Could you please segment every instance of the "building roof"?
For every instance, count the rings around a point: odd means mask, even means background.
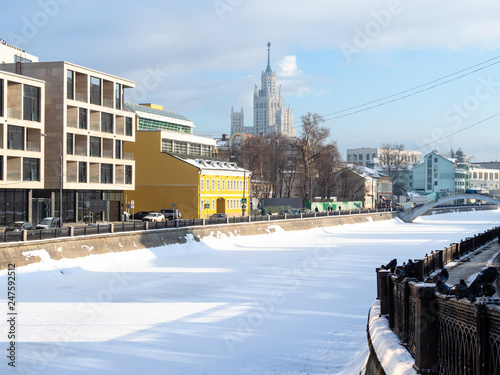
[[[192,123],[189,119],[184,116],[172,111],[158,109],[145,106],[139,104],[129,103],[124,103],[125,109],[134,112],[140,112],[153,115],[171,118],[171,119],[175,119]]]
[[[230,171],[244,173],[248,175],[252,174],[250,171],[243,168],[239,167],[236,163],[219,160],[215,160],[208,158],[195,158],[191,155],[182,155],[170,153],[166,153],[172,156],[189,164],[201,170],[224,171]]]

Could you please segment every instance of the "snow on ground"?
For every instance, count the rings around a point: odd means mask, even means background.
[[[203,241],[128,252],[89,256],[81,259],[54,261],[46,259],[41,263],[17,269],[17,320],[16,369],[9,367],[7,357],[7,271],[0,271],[0,310],[1,374],[45,374],[49,375],[100,374],[325,374],[347,373],[363,362],[367,347],[365,331],[369,309],[376,296],[375,268],[396,257],[400,263],[410,258],[420,258],[426,253],[446,246],[463,238],[496,226],[500,218],[499,210],[420,217],[414,224],[404,224],[399,219],[294,232],[279,232],[258,236],[226,237],[216,233]]]

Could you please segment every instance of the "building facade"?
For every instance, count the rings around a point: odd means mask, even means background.
[[[424,156],[423,162],[413,167],[413,186],[415,191],[423,193],[436,193],[443,196],[459,193],[464,193],[468,188],[468,172],[461,161],[453,158],[447,158],[443,156],[436,150]]]
[[[347,149],[346,153],[347,158],[347,162],[350,164],[372,168],[375,168],[383,166],[382,156],[383,154],[383,148],[356,148],[354,149]],[[401,150],[400,155],[403,163],[407,165],[411,165],[420,162],[422,157],[422,152],[418,151]]]
[[[268,43],[268,62],[266,70],[261,73],[261,86],[260,91],[255,84],[253,100],[253,126],[244,126],[244,120],[243,107],[240,112],[231,111],[231,134],[237,133],[244,133],[256,135],[264,134],[277,133],[276,132],[288,137],[295,137],[295,129],[293,125],[293,113],[290,107],[286,108],[283,103],[283,92],[280,84],[278,94],[277,91],[276,72],[271,69],[270,62],[270,43]]]
[[[125,143],[134,143],[133,113],[125,110],[123,100],[124,90],[135,87],[135,82],[66,62],[33,62],[28,63],[1,64],[0,69],[40,80],[45,82],[45,160],[44,164],[45,176],[43,189],[33,191],[33,198],[44,200],[50,207],[43,215],[57,216],[61,215],[65,221],[78,222],[85,220],[120,220],[123,201],[123,190],[133,188],[135,181],[135,166],[133,155],[124,153]],[[59,192],[62,184],[63,195],[61,200]]]
[[[127,145],[127,151],[134,152],[136,159],[136,181],[135,190],[126,191],[125,195],[128,202],[134,201],[134,212],[149,210],[159,211],[164,208],[176,208],[180,210],[183,218],[203,218],[215,213],[225,213],[229,216],[242,215],[242,197],[249,198],[249,190],[250,172],[238,167],[235,163],[225,162],[197,154],[189,154],[183,151],[190,147],[175,153],[164,148],[165,132],[157,130],[137,131],[136,142]],[[194,144],[199,137],[192,136],[186,143]]]
[[[11,45],[7,43],[2,39],[0,39],[0,63],[15,63],[19,62],[21,63],[34,62],[38,62],[38,57],[30,54],[26,53],[26,51],[20,48]]]
[[[45,83],[40,80],[22,76],[17,74],[0,71],[0,212],[0,225],[6,225],[18,220],[31,221],[37,215],[38,209],[44,209],[44,201],[40,207],[33,197],[35,192],[43,189],[45,181],[44,157],[45,145],[42,135],[45,131]]]

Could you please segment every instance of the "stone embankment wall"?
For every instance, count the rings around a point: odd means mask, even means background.
[[[190,237],[199,242],[204,237],[214,235],[241,236],[258,235],[271,233],[277,230],[294,231],[349,224],[365,223],[371,221],[381,221],[393,219],[393,213],[389,212],[365,214],[346,216],[335,216],[297,220],[282,220],[232,224],[177,228],[95,235],[84,237],[70,237],[36,241],[0,244],[0,270],[7,269],[8,264],[14,263],[18,267],[39,262],[44,258],[55,260],[66,258],[76,258],[94,254],[102,254],[112,252],[118,252],[157,247],[172,244],[185,243]]]

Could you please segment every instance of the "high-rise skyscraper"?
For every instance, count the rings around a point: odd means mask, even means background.
[[[238,132],[257,135],[260,134],[267,134],[277,132],[285,136],[291,137],[295,137],[295,130],[293,124],[293,114],[290,107],[285,108],[283,104],[283,95],[281,86],[280,84],[278,94],[276,94],[276,72],[271,69],[270,62],[270,49],[271,43],[268,43],[268,61],[266,70],[262,72],[261,79],[261,88],[259,91],[256,84],[254,89],[253,110],[253,126],[248,127],[244,127],[243,107],[240,112],[231,111],[231,134]]]

